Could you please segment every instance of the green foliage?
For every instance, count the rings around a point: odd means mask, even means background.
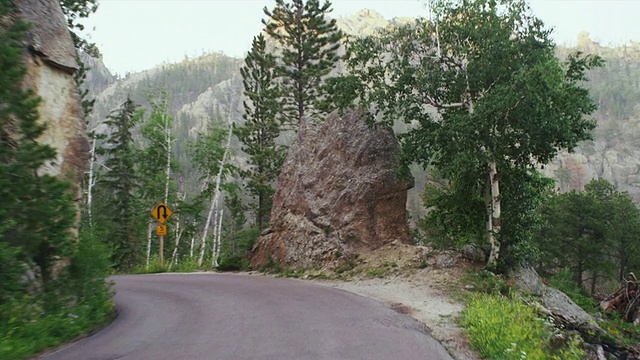
[[[319,0],[292,0],[288,3],[283,0],[276,0],[276,6],[271,12],[265,7],[264,12],[269,18],[262,21],[265,26],[265,32],[283,47],[278,59],[277,72],[282,81],[281,94],[283,102],[282,111],[282,122],[290,125],[295,129],[305,117],[316,118],[322,113],[322,103],[326,94],[326,89],[322,86],[324,79],[341,59],[337,52],[344,34],[337,28],[335,19],[328,20],[325,15],[331,12],[331,3],[325,0],[322,6]]]
[[[172,131],[174,119],[168,111],[169,97],[165,90],[150,90],[147,99],[151,108],[149,114],[140,127],[141,137],[139,141],[144,147],[135,153],[136,161],[139,166],[138,176],[141,182],[141,194],[148,204],[164,201],[169,204],[173,204],[173,199],[165,199],[165,189],[175,190],[175,182],[170,176],[177,166],[176,161],[167,163],[172,157],[173,153],[172,147],[175,140]],[[170,169],[167,174],[167,165]]]
[[[591,277],[591,292],[595,291],[598,278],[608,278],[620,281],[628,272],[640,269],[637,259],[640,255],[640,249],[636,240],[640,234],[640,211],[628,193],[615,191],[615,187],[605,180],[594,180],[585,186],[585,192],[572,191],[552,196],[539,210],[542,223],[534,238],[537,246],[541,252],[539,267],[544,272],[552,274],[561,271],[571,271],[576,286],[582,287],[585,273]]]
[[[254,208],[256,223],[260,231],[268,226],[269,218],[274,190],[272,184],[278,176],[286,154],[284,147],[276,143],[276,138],[280,135],[281,125],[277,118],[280,108],[278,102],[279,92],[275,78],[276,58],[267,52],[265,37],[261,34],[254,38],[251,50],[245,59],[245,64],[241,69],[241,74],[243,78],[244,92],[247,99],[244,103],[245,112],[243,116],[245,123],[240,126],[234,126],[234,133],[243,144],[241,148],[249,157],[249,169],[240,171],[249,192],[256,201]]]
[[[44,281],[51,279],[51,269],[55,258],[67,256],[71,253],[73,240],[69,230],[74,223],[76,215],[69,184],[55,177],[39,173],[45,164],[56,159],[56,151],[50,146],[36,142],[47,128],[39,122],[37,108],[39,101],[31,91],[22,89],[22,79],[26,71],[22,59],[24,49],[22,43],[28,25],[18,19],[0,30],[0,85],[0,196],[3,200],[3,205],[0,211],[0,239],[3,255],[21,261],[37,265]],[[13,10],[12,1],[0,1],[0,18],[10,15]],[[8,287],[14,287],[13,282],[9,282]]]
[[[23,63],[25,23],[16,19],[12,1],[0,0],[0,18],[9,19],[0,29],[0,129],[0,194],[4,202],[0,214],[0,318],[0,359],[22,359],[50,347],[72,339],[105,323],[113,314],[110,291],[105,283],[109,261],[103,246],[94,238],[87,237],[83,232],[77,240],[70,231],[76,226],[76,211],[70,185],[56,177],[44,174],[43,167],[56,159],[55,149],[37,142],[47,127],[38,122],[38,100],[31,91],[22,89],[25,70]],[[69,259],[68,267],[60,262]],[[67,1],[62,6],[70,6]]]
[[[550,343],[556,334],[551,324],[540,318],[533,308],[518,300],[506,298],[498,295],[478,294],[471,297],[462,315],[462,323],[468,333],[471,343],[480,353],[483,358],[500,360],[501,359],[563,359],[584,359],[586,354],[578,339],[572,338],[562,348],[553,350]]]
[[[217,268],[220,271],[245,271],[250,269],[250,264],[249,260],[245,257],[241,255],[224,255],[220,257],[219,264]]]
[[[471,272],[466,275],[465,282],[470,283],[473,291],[493,295],[508,295],[512,289],[501,275],[497,275],[487,270],[483,270],[476,272]]]
[[[96,202],[95,213],[100,213],[104,215],[103,226],[109,226],[110,231],[106,234],[108,243],[111,247],[112,261],[116,269],[126,269],[131,268],[138,264],[141,257],[141,247],[146,221],[141,221],[140,217],[144,215],[140,201],[140,179],[136,162],[137,149],[134,143],[133,134],[134,126],[141,121],[143,113],[131,99],[127,99],[119,109],[114,110],[104,123],[110,127],[112,131],[105,141],[100,153],[106,157],[105,165],[108,170],[102,177],[96,188]]]
[[[158,256],[153,256],[149,261],[149,265],[143,264],[138,265],[131,269],[130,269],[125,273],[140,274],[146,274],[163,273],[169,271],[169,267],[168,263],[164,262],[161,266]]]
[[[0,305],[5,303],[11,299],[16,297],[24,291],[25,285],[21,278],[24,274],[27,268],[18,260],[20,252],[20,248],[11,246],[2,241],[0,237],[0,262],[2,266],[0,269]]]
[[[434,197],[432,205],[440,209],[438,222],[442,225],[460,212],[460,217],[448,230],[471,231],[470,238],[477,238],[488,218],[494,226],[492,231],[484,231],[487,238],[495,237],[503,244],[502,253],[517,259],[516,251],[530,235],[522,230],[546,185],[534,171],[534,164],[546,164],[562,149],[572,150],[582,140],[588,139],[596,123],[584,117],[596,109],[587,91],[580,85],[586,80],[585,71],[603,65],[600,57],[575,53],[562,62],[556,58],[554,45],[544,24],[531,14],[524,0],[435,1],[433,21],[424,20],[384,30],[381,34],[352,41],[348,50],[349,69],[364,85],[348,89],[363,89],[357,100],[359,106],[376,110],[375,118],[388,125],[399,119],[410,125],[408,131],[399,135],[405,160],[436,167],[450,187]],[[500,217],[494,218],[493,206],[502,200]],[[500,184],[500,196],[494,196],[491,184]],[[502,262],[502,270],[516,262],[513,258]],[[345,93],[338,96],[353,97]]]
[[[21,359],[26,358],[43,350],[73,339],[108,323],[115,314],[111,298],[113,294],[105,281],[110,265],[107,249],[95,236],[82,232],[70,260],[70,265],[64,268],[57,278],[45,285],[44,290],[33,295],[13,296],[7,301],[0,304],[0,340],[0,359]]]
[[[193,272],[197,269],[197,259],[186,258],[181,261],[178,262],[178,264],[171,267],[171,271],[184,273]]]

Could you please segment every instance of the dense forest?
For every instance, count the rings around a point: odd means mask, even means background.
[[[486,269],[503,275],[523,264],[531,264],[546,278],[562,277],[579,296],[601,298],[640,271],[640,141],[640,42],[618,47],[601,46],[582,33],[575,49],[554,45],[543,23],[531,15],[524,0],[482,1],[462,6],[460,1],[438,1],[433,19],[383,21],[369,10],[349,19],[330,19],[330,2],[276,0],[273,8],[265,8],[264,32],[256,35],[245,59],[209,54],[118,78],[108,73],[93,45],[74,35],[82,67],[77,76],[85,109],[90,154],[83,182],[79,224],[74,226],[78,214],[64,181],[37,173],[56,153],[36,141],[44,129],[37,121],[37,99],[19,86],[25,71],[19,60],[27,25],[18,21],[0,33],[1,75],[0,177],[5,205],[0,210],[0,269],[0,330],[29,340],[34,328],[23,324],[47,313],[37,326],[61,327],[61,334],[31,346],[0,342],[0,355],[27,356],[107,320],[113,314],[105,279],[108,273],[136,273],[203,269],[250,270],[247,256],[262,231],[267,229],[277,179],[293,137],[302,122],[321,123],[330,112],[358,108],[369,111],[371,125],[395,128],[404,163],[416,180],[407,204],[415,245],[454,250],[471,245],[483,253]],[[72,31],[80,26],[76,21],[96,11],[94,0],[61,3]],[[172,210],[161,247],[151,210],[161,202]],[[0,17],[12,13],[12,1],[2,0]],[[54,272],[55,259],[70,259],[63,272]],[[35,273],[36,282],[24,281],[24,273]],[[65,304],[74,303],[72,317]],[[53,227],[42,219],[56,219]]]

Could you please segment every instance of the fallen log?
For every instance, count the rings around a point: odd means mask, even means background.
[[[616,311],[622,320],[632,323],[637,326],[640,325],[640,282],[635,275],[636,274],[630,273],[631,280],[627,280],[621,288],[611,295],[599,303],[599,305],[601,310],[608,312]]]

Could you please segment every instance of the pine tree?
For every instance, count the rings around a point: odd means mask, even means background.
[[[276,0],[276,6],[271,12],[265,7],[264,12],[270,19],[263,21],[266,33],[277,41],[282,47],[279,63],[276,69],[282,81],[283,115],[283,122],[291,126],[295,129],[305,117],[316,118],[321,114],[320,104],[325,96],[322,85],[325,78],[335,66],[340,59],[338,51],[343,34],[337,27],[335,19],[327,20],[325,16],[331,11],[331,3],[326,0],[322,6],[319,0],[292,0],[290,4],[282,0]]]
[[[26,72],[23,62],[23,41],[28,25],[19,19],[5,24],[0,28],[0,99],[0,197],[3,203],[0,213],[0,256],[3,260],[3,264],[0,268],[0,277],[3,281],[0,285],[0,297],[4,291],[6,278],[16,274],[16,270],[6,258],[12,258],[30,264],[37,265],[45,282],[51,278],[52,265],[56,258],[69,256],[73,249],[73,240],[70,230],[75,223],[76,215],[69,184],[55,177],[39,173],[39,169],[47,162],[56,160],[56,152],[52,147],[38,143],[37,140],[45,130],[46,126],[38,122],[38,114],[37,109],[39,101],[30,90],[22,90],[22,80]],[[12,1],[0,0],[0,19],[13,12]]]
[[[281,130],[280,124],[276,118],[279,110],[277,85],[274,80],[275,57],[267,52],[265,37],[261,34],[254,38],[251,50],[245,59],[245,65],[240,69],[243,78],[244,92],[247,99],[244,103],[245,113],[242,117],[246,120],[243,125],[234,128],[234,133],[244,145],[241,149],[249,155],[249,162],[252,167],[239,173],[247,181],[246,186],[253,197],[257,199],[255,207],[255,221],[260,230],[264,229],[268,224],[274,190],[272,184],[279,174],[285,155],[284,148],[276,143],[276,139],[279,135]]]
[[[136,151],[132,131],[135,125],[141,120],[143,113],[131,99],[127,98],[120,108],[111,113],[105,122],[110,128],[112,132],[107,138],[100,153],[106,156],[105,166],[109,170],[100,181],[100,188],[103,200],[101,204],[101,213],[112,221],[114,225],[110,232],[108,241],[112,247],[112,258],[114,266],[118,268],[130,268],[138,263],[141,245],[141,225],[146,223],[139,221],[142,211],[138,201],[140,189],[140,183],[135,162]]]

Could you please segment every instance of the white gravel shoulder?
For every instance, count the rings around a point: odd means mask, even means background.
[[[459,281],[452,278],[451,272],[444,269],[436,269],[430,268],[416,271],[409,275],[398,275],[382,278],[357,279],[349,281],[328,280],[318,281],[326,285],[351,292],[386,304],[397,311],[408,315],[424,323],[431,329],[433,337],[440,342],[456,360],[480,360],[479,355],[473,351],[464,332],[456,323],[456,319],[464,308],[464,304],[445,294],[444,288],[450,288],[453,282]]]

